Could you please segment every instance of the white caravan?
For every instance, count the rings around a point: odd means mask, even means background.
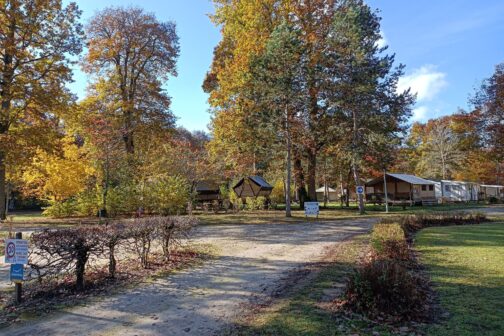
[[[435,181],[435,193],[439,203],[450,202],[463,202],[478,201],[479,188],[478,184],[470,182],[457,181],[445,180]]]

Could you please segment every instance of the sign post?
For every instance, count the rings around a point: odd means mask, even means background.
[[[22,302],[22,282],[24,279],[24,264],[28,264],[28,241],[22,239],[22,233],[17,231],[16,235],[16,239],[5,239],[5,263],[11,263],[10,276],[10,280],[15,282],[15,300],[18,304]]]
[[[305,211],[305,217],[307,217],[310,215],[316,215],[317,219],[318,218],[319,212],[319,202],[306,202],[304,203]]]
[[[384,170],[384,185],[385,203],[386,213],[389,213],[388,198],[387,182],[386,177],[386,170]]]
[[[357,194],[360,195],[364,195],[364,186],[357,186],[356,189]]]

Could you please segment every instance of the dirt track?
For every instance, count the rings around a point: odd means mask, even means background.
[[[362,219],[319,223],[252,225],[205,226],[198,228],[194,241],[200,243],[210,243],[219,247],[219,257],[200,266],[142,286],[132,291],[62,312],[48,319],[27,322],[23,325],[16,325],[8,329],[0,330],[2,335],[112,335],[213,335],[232,321],[244,304],[266,300],[278,286],[285,285],[285,277],[291,271],[322,258],[326,250],[349,236],[367,231],[371,227],[372,219]]]

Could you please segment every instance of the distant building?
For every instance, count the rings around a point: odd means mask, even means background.
[[[195,189],[196,193],[196,200],[199,202],[210,202],[216,200],[220,200],[221,198],[220,192],[220,188],[219,184],[215,182],[205,181],[197,182]]]
[[[404,203],[428,205],[437,203],[435,192],[435,182],[412,175],[407,174],[387,173],[386,175],[387,199],[389,203]],[[366,188],[366,201],[371,202],[380,203],[385,202],[385,188],[384,177],[383,175],[369,181],[365,184]]]
[[[443,180],[435,181],[435,191],[436,197],[440,203],[447,202],[463,202],[478,201],[479,187],[477,183],[467,182],[461,181]]]
[[[340,197],[340,193],[336,190],[330,187],[327,187],[327,198],[328,197],[327,201],[331,202],[335,201],[339,201]],[[324,196],[326,193],[326,187],[322,186],[316,190],[317,200],[317,201],[322,202],[324,201]]]
[[[485,200],[487,200],[491,198],[495,198],[499,200],[504,200],[504,186],[502,185],[480,185],[479,188],[479,195],[480,199]]]
[[[271,185],[260,176],[249,176],[239,180],[237,184],[233,188],[233,189],[237,196],[243,199],[250,197],[256,197],[261,196],[268,197],[271,193],[274,187]]]

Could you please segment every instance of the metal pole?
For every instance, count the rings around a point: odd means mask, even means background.
[[[16,282],[15,285],[15,298],[16,304],[20,304],[22,301],[22,283],[20,282]],[[22,232],[16,232],[15,238],[18,239],[22,239]]]
[[[384,187],[385,199],[385,203],[386,213],[389,213],[388,200],[388,195],[386,179],[386,169],[384,169],[384,178],[383,176],[384,182]]]

